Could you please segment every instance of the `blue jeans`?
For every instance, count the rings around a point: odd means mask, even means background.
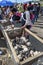
[[[35,21],[37,22],[38,17],[39,13],[37,12],[35,15]]]

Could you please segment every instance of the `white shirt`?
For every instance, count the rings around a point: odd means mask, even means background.
[[[26,21],[25,25],[32,25],[32,23],[30,19],[30,12],[28,11],[24,12],[26,13]]]
[[[13,21],[12,16],[13,18],[13,14],[10,19],[11,24]]]

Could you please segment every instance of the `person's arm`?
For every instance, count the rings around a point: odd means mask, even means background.
[[[29,11],[26,11],[26,20],[24,21],[26,21],[24,25],[25,26],[20,27],[22,28],[25,28],[29,23],[28,22],[30,19],[30,15]]]
[[[21,28],[25,28],[26,27],[25,22],[27,21],[22,18],[21,20],[22,26]]]
[[[27,26],[25,25],[21,27],[23,29]]]

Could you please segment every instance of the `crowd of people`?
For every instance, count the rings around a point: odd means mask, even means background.
[[[27,29],[31,29],[31,28],[35,21],[37,22],[38,17],[39,19],[40,7],[40,3],[37,3],[33,4],[30,2],[27,4],[17,4],[13,6],[7,6],[1,7],[0,5],[0,20],[6,19],[10,21],[12,25],[13,24],[15,25],[13,26],[21,27],[21,29],[24,29],[26,26]],[[27,34],[25,34],[28,39],[29,37],[29,35]],[[0,32],[1,37],[2,35],[2,33]],[[18,26],[18,24],[19,24],[19,25]],[[24,32],[23,31],[23,33],[24,33]]]
[[[40,3],[37,3],[31,4],[31,2],[27,3],[29,4],[17,4],[13,6],[0,7],[0,20],[6,18],[10,18],[8,19],[12,22],[11,23],[15,24],[15,22],[21,22],[22,23],[22,27],[20,28],[23,28],[28,27],[26,28],[30,29],[32,25],[33,25],[36,20],[36,23],[39,16],[40,8]]]

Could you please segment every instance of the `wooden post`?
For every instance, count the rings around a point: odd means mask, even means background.
[[[25,27],[25,31],[31,35],[35,38],[40,42],[43,43],[43,39],[42,39],[36,35],[36,34],[31,32],[31,31],[26,28]]]

